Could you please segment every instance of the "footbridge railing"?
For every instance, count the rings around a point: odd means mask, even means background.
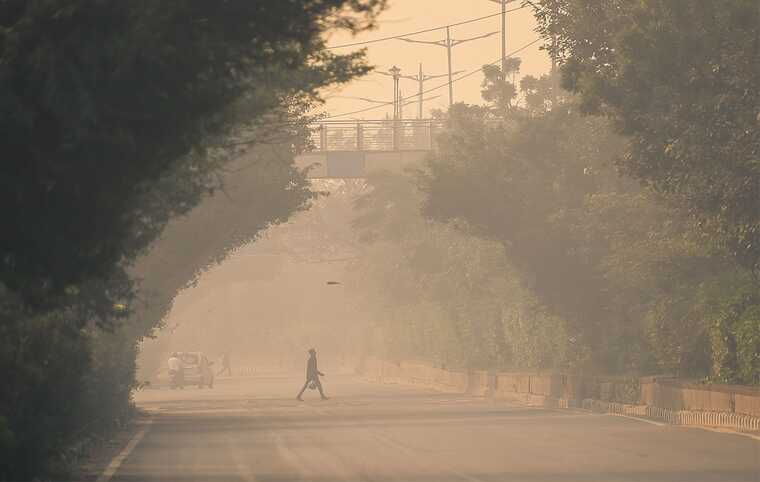
[[[432,119],[423,119],[419,120],[377,120],[335,121],[329,120],[316,123],[312,132],[311,143],[313,152],[345,152],[349,151],[360,152],[421,151],[428,151],[433,149],[436,137],[443,127],[443,121]]]

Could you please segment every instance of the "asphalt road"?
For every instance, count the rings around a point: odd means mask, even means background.
[[[153,389],[137,393],[137,404],[151,414],[151,423],[110,479],[121,482],[175,481],[192,482],[250,481],[272,482],[276,481],[469,482],[614,482],[619,481],[696,482],[760,481],[760,441],[748,437],[704,430],[659,425],[626,418],[575,411],[520,407],[498,402],[396,386],[368,384],[348,377],[326,377],[324,382],[330,401],[320,401],[317,394],[309,391],[303,404],[294,399],[302,380],[283,376],[220,380],[212,391],[190,388],[183,390]]]

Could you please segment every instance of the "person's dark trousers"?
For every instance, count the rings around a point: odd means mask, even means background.
[[[304,385],[300,391],[297,397],[299,399],[300,399],[304,392],[312,381],[314,381],[322,398],[324,399],[328,398],[324,395],[323,388],[321,382],[318,377],[314,379],[307,379]]]

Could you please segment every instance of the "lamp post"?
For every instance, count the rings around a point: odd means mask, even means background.
[[[401,78],[412,80],[418,83],[418,92],[417,96],[418,110],[418,119],[422,119],[424,110],[424,102],[431,99],[429,98],[423,98],[424,92],[424,83],[431,80],[448,76],[448,74],[441,74],[433,75],[423,73],[423,64],[419,63],[419,73],[416,75],[400,75]],[[390,74],[381,71],[377,71],[378,74],[389,76]],[[452,73],[454,75],[464,72],[465,71],[459,70]],[[408,103],[403,104],[407,105]]]
[[[397,150],[399,145],[399,129],[398,122],[400,113],[399,98],[400,100],[399,86],[399,82],[401,69],[394,65],[389,71],[393,79],[393,101],[394,109],[393,116],[392,139],[392,150]]]
[[[399,118],[400,111],[399,104],[400,97],[399,90],[399,82],[401,69],[394,65],[394,66],[389,69],[389,72],[393,79],[393,102],[394,108],[393,119],[396,120]]]

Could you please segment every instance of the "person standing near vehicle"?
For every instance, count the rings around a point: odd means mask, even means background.
[[[184,370],[183,363],[179,356],[177,352],[173,352],[167,363],[169,370],[170,380],[172,388],[177,387],[184,388]]]
[[[224,352],[221,359],[221,368],[218,374],[219,375],[226,373],[230,376],[232,376],[230,357],[229,352]]]
[[[323,388],[320,381],[320,376],[326,376],[318,370],[316,354],[316,350],[312,347],[309,351],[309,358],[307,362],[306,382],[297,396],[297,400],[302,401],[302,395],[308,386],[312,385],[318,389],[322,400],[326,400],[329,398],[324,395]]]

